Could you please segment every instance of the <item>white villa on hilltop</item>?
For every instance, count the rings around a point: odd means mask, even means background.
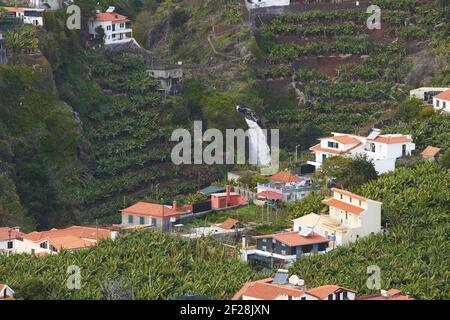
[[[294,231],[300,231],[305,228],[312,228],[314,232],[330,240],[330,245],[334,247],[354,242],[359,239],[369,235],[381,232],[381,209],[382,203],[341,189],[333,188],[333,197],[323,200],[323,203],[329,207],[329,215],[320,215],[312,213],[294,220]]]
[[[368,137],[363,137],[351,134],[335,133],[330,137],[320,138],[320,143],[310,148],[315,155],[315,161],[308,161],[308,164],[315,166],[316,169],[320,168],[324,160],[333,156],[346,156],[354,158],[357,156],[366,156],[368,160],[372,160],[376,171],[380,174],[395,170],[395,164],[397,159],[411,154],[415,149],[415,145],[410,135],[392,134],[381,135],[379,128],[374,130]]]
[[[105,13],[97,12],[95,17],[91,18],[89,22],[89,33],[92,39],[99,37],[96,30],[99,26],[103,28],[105,34],[104,43],[105,45],[127,43],[125,42],[135,41],[132,36],[132,30],[129,24],[130,22],[127,16],[122,15],[114,12],[115,8],[111,6]]]

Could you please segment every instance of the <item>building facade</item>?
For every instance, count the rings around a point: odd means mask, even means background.
[[[173,225],[177,222],[181,215],[174,208],[163,205],[143,202],[139,202],[129,207],[121,210],[122,218],[121,228],[125,229],[136,228],[154,228],[165,232],[173,230]]]
[[[445,112],[450,112],[450,90],[447,90],[433,97],[433,105],[436,110],[441,110]]]
[[[395,170],[396,160],[402,157],[409,156],[415,149],[415,145],[410,135],[394,134],[389,134],[381,135],[379,129],[374,129],[372,133],[367,137],[363,137],[350,134],[333,133],[333,136],[320,139],[320,143],[310,148],[315,157],[315,161],[308,161],[308,164],[315,166],[317,170],[327,158],[335,156],[343,156],[355,158],[358,156],[362,156],[373,162],[376,171],[380,174],[386,173]]]
[[[329,207],[329,215],[323,215],[311,214],[294,220],[294,231],[300,231],[306,228],[311,228],[317,233],[328,239],[333,247],[343,245],[354,242],[366,236],[381,232],[381,209],[382,203],[344,190],[333,188],[333,197],[323,200],[323,203]]]
[[[99,36],[97,28],[101,27],[104,31],[104,45],[125,43],[127,42],[134,41],[132,34],[132,30],[130,24],[130,20],[126,16],[113,12],[106,12],[104,13],[97,13],[94,17],[90,19],[89,24],[89,33],[92,39],[96,39]]]

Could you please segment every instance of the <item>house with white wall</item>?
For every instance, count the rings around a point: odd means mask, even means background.
[[[363,156],[372,161],[376,171],[380,174],[386,173],[395,170],[396,160],[402,157],[411,155],[415,148],[411,135],[393,134],[386,134],[382,135],[380,129],[374,129],[368,137],[364,137],[351,134],[333,133],[331,137],[320,138],[320,143],[310,148],[315,157],[315,161],[308,161],[308,164],[315,166],[317,170],[327,158],[335,156],[344,156],[354,158],[358,156]]]
[[[135,41],[132,36],[132,29],[130,25],[130,21],[127,16],[122,15],[114,12],[115,8],[111,6],[105,13],[97,12],[95,16],[89,20],[89,33],[92,39],[98,38],[97,28],[99,27],[103,28],[105,36],[104,41],[104,45],[114,44],[127,43],[125,42]]]
[[[450,112],[450,89],[449,89],[433,97],[433,105],[436,110],[441,110],[446,112]]]
[[[290,203],[303,200],[307,194],[316,190],[310,178],[298,176],[288,171],[282,171],[270,177],[268,183],[257,183],[257,197],[267,198],[267,200],[275,200],[279,199],[283,202]]]
[[[329,215],[310,214],[294,220],[294,231],[300,231],[306,228],[311,228],[317,233],[330,240],[330,246],[334,247],[347,244],[352,243],[366,236],[381,232],[381,209],[382,203],[347,191],[336,188],[332,188],[333,196],[324,200],[323,203],[329,207]]]
[[[139,202],[127,208],[121,210],[122,220],[121,227],[122,229],[153,228],[163,231],[171,231],[175,223],[177,222],[181,215],[177,210],[175,200],[172,207],[164,205],[144,202]]]
[[[8,7],[4,7],[8,15],[8,17],[17,19],[21,21],[25,24],[30,24],[36,26],[43,26],[44,24],[44,20],[43,15],[45,10],[44,9],[36,8],[26,8]]]
[[[355,300],[357,291],[336,285],[328,285],[312,288],[307,288],[304,280],[295,275],[289,276],[287,270],[279,269],[274,278],[269,278],[245,283],[243,287],[233,296],[232,300]]]
[[[450,88],[446,87],[419,87],[421,88],[414,89],[410,91],[410,98],[415,98],[423,101],[430,104],[432,103],[433,97],[441,93],[450,89]]]
[[[271,7],[284,6],[289,6],[290,4],[290,0],[244,0],[246,6],[248,10],[252,10],[254,9]]]
[[[40,232],[36,231],[29,233],[21,233],[18,227],[12,228],[0,228],[0,253],[7,254],[18,254],[23,253],[40,255],[43,254],[53,254],[58,253],[62,250],[75,250],[96,245],[99,240],[104,239],[114,239],[118,236],[117,232],[106,229],[94,227],[71,226],[65,229],[54,229]]]

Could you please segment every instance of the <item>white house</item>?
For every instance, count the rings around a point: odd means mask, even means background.
[[[354,158],[358,156],[366,156],[368,160],[372,160],[376,171],[380,174],[395,170],[396,159],[410,155],[413,150],[415,150],[415,145],[410,135],[394,134],[389,134],[381,135],[379,129],[374,129],[368,137],[363,137],[351,134],[333,133],[333,136],[320,139],[320,143],[310,148],[315,155],[315,161],[308,161],[308,164],[315,166],[316,169],[320,168],[324,160],[333,156],[346,156]]]
[[[26,8],[8,7],[4,7],[9,17],[14,18],[21,20],[24,24],[29,24],[37,26],[42,26],[44,25],[44,21],[43,16],[44,9],[36,8]]]
[[[414,89],[410,91],[410,98],[415,98],[431,104],[432,102],[433,97],[441,93],[450,89],[450,88],[446,87],[419,87],[421,88]]]
[[[14,297],[15,293],[8,285],[0,283],[0,300],[5,299],[15,298]]]
[[[99,26],[103,28],[105,35],[104,41],[105,45],[114,44],[124,43],[132,41],[136,41],[132,37],[132,30],[129,24],[130,20],[126,16],[113,12],[115,9],[114,7],[110,7],[107,12],[103,13],[98,12],[94,17],[90,19],[89,24],[89,33],[92,39],[99,37],[96,30]]]
[[[244,0],[247,8],[249,10],[268,7],[283,6],[289,6],[290,4],[290,0]]]
[[[446,112],[450,112],[450,90],[447,90],[433,97],[433,105],[436,110],[442,110]]]
[[[357,292],[354,290],[335,285],[328,285],[312,288],[307,288],[304,280],[295,275],[288,277],[288,270],[279,269],[274,278],[269,278],[246,283],[234,296],[231,300],[355,300]]]
[[[303,200],[307,194],[316,190],[313,186],[312,181],[310,178],[298,176],[287,171],[281,171],[270,177],[268,183],[257,183],[257,197],[269,200],[280,200],[286,203],[290,203]]]
[[[121,228],[125,229],[154,228],[164,231],[171,231],[175,223],[180,218],[181,214],[177,210],[176,203],[175,200],[172,207],[170,207],[165,205],[142,202],[138,202],[127,208],[121,210],[122,219]]]
[[[35,231],[27,234],[23,233],[17,228],[0,228],[0,253],[7,254],[16,254],[24,253],[40,255],[43,254],[52,254],[60,252],[62,249],[69,250],[75,250],[96,245],[97,241],[101,239],[105,239],[109,238],[114,239],[117,237],[117,232],[106,229],[91,227],[74,226],[64,229],[52,229],[47,231],[39,232]]]
[[[330,240],[330,244],[334,247],[354,242],[359,239],[369,235],[381,232],[381,209],[382,203],[341,189],[332,188],[333,193],[333,197],[323,200],[323,203],[329,207],[329,215],[320,215],[312,213],[294,220],[294,231],[300,231],[305,228],[311,228],[317,233]]]

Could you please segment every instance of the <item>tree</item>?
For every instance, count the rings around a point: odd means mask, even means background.
[[[439,161],[445,168],[450,169],[450,149],[448,149],[440,156]]]
[[[306,195],[305,198],[298,202],[296,202],[289,207],[289,216],[292,218],[297,218],[312,213],[320,213],[327,207],[321,203],[324,198],[323,194],[312,192]]]
[[[354,159],[343,157],[335,157],[327,158],[322,165],[321,169],[318,174],[320,179],[328,186],[330,182],[340,188],[347,189],[355,188],[369,181],[377,178],[377,173],[372,162],[365,157],[359,156]]]
[[[412,120],[419,114],[422,109],[423,105],[422,101],[416,98],[413,98],[401,104],[397,112],[397,116],[402,120],[406,122],[408,122]]]
[[[102,26],[98,26],[95,30],[96,34],[96,40],[101,44],[105,43],[104,42],[105,36],[105,31]]]

